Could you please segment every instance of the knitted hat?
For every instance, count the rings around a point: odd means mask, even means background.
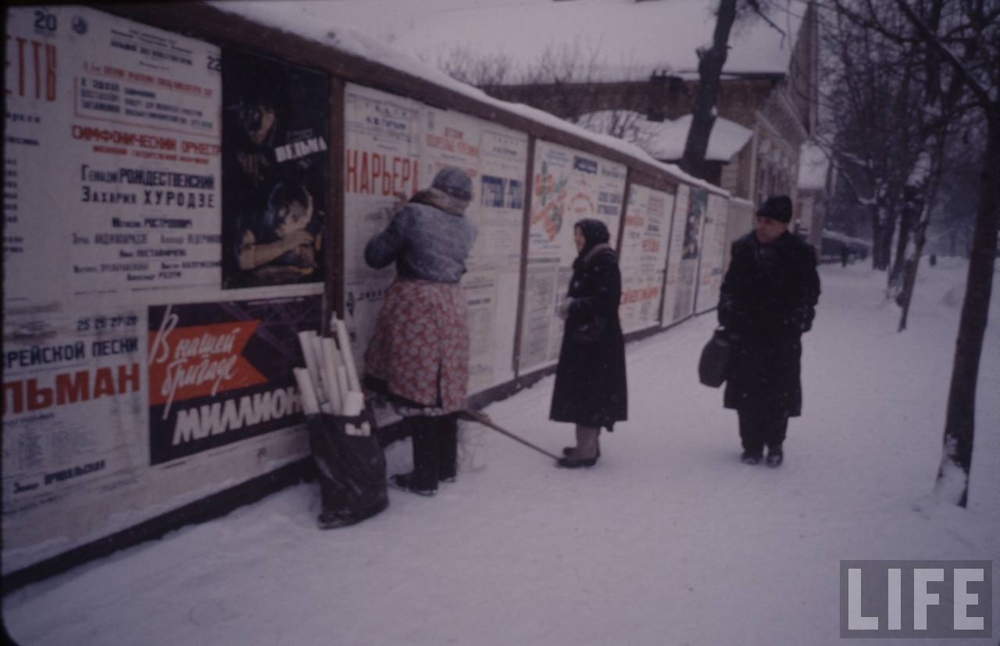
[[[760,207],[756,213],[759,216],[765,217],[788,224],[791,221],[793,213],[793,207],[791,199],[787,195],[770,196]]]
[[[436,175],[432,183],[432,187],[461,200],[471,200],[472,194],[472,184],[471,179],[467,173],[458,167],[448,166],[441,169]]]

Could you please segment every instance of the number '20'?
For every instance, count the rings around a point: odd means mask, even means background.
[[[34,26],[38,30],[54,32],[57,28],[57,16],[54,14],[39,10],[36,10],[34,14],[35,16]]]

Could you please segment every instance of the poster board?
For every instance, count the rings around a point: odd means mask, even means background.
[[[615,246],[623,204],[627,168],[623,165],[566,147],[539,140],[535,147],[533,175],[533,191],[531,195],[525,284],[518,374],[522,375],[551,365],[558,359],[563,331],[563,322],[555,313],[558,304],[566,294],[577,252],[574,241],[573,224],[580,219],[593,218],[605,222],[611,234],[610,246]]]
[[[322,308],[322,283],[260,285],[224,291],[224,168],[229,123],[223,70],[228,50],[83,7],[20,7],[8,10],[4,231],[3,569],[6,573],[107,535],[272,470],[307,454],[297,390],[289,383],[288,364],[301,362],[295,347],[275,347],[275,338],[293,337],[299,329],[318,329]],[[329,96],[326,74],[305,71],[299,90]],[[314,116],[324,138],[329,106],[326,98]],[[314,190],[322,201],[328,189],[323,178]]]
[[[674,206],[675,195],[636,184],[631,184],[623,229],[620,251],[620,265],[623,285],[621,306],[619,311],[624,334],[659,326],[671,220]]]

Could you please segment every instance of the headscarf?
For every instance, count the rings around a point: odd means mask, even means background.
[[[603,243],[608,243],[610,239],[610,234],[608,228],[602,221],[594,219],[587,218],[578,221],[574,226],[580,229],[585,240],[585,244],[574,263],[574,269],[578,269],[583,263],[588,253],[596,246]]]
[[[460,168],[450,166],[446,166],[437,173],[430,187],[415,194],[410,200],[412,202],[426,204],[457,216],[462,216],[469,205],[471,200],[472,182],[468,174]]]

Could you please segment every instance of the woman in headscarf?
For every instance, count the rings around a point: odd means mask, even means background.
[[[569,468],[589,467],[595,465],[600,455],[598,439],[602,427],[612,431],[615,422],[627,420],[627,394],[624,343],[618,311],[621,295],[621,277],[616,253],[608,243],[610,235],[604,223],[594,219],[583,219],[576,223],[573,234],[579,254],[573,265],[573,272],[567,296],[559,307],[559,314],[565,321],[564,333],[556,375],[550,418],[555,421],[575,423],[576,427],[576,446],[564,448],[564,457],[559,460],[559,466]]]
[[[412,433],[414,471],[390,478],[396,487],[422,495],[434,495],[439,481],[456,478],[457,428],[456,413],[466,408],[469,350],[466,301],[459,282],[466,269],[465,263],[477,234],[476,227],[464,215],[472,197],[470,176],[460,169],[447,166],[437,173],[430,188],[417,194],[395,214],[387,228],[369,241],[364,252],[367,265],[378,269],[395,262],[397,276],[385,294],[366,356],[366,388],[384,394],[409,421]]]

